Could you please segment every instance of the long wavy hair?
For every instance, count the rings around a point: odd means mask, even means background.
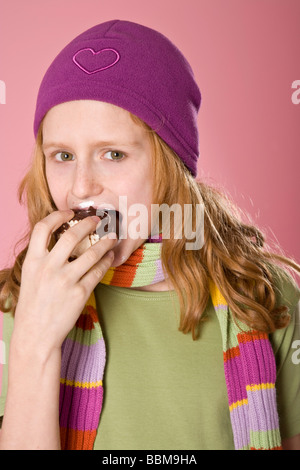
[[[252,222],[243,220],[245,213],[237,207],[226,192],[204,182],[195,180],[183,163],[164,141],[146,124],[134,115],[130,114],[133,121],[147,132],[152,146],[153,178],[153,204],[180,205],[184,214],[184,205],[188,204],[194,209],[200,204],[204,211],[204,242],[202,248],[195,250],[185,250],[185,244],[189,241],[184,234],[184,218],[182,222],[182,238],[171,237],[162,240],[162,263],[165,271],[178,295],[180,306],[179,330],[185,333],[191,332],[193,340],[198,337],[200,327],[209,298],[209,279],[216,283],[226,300],[235,318],[255,329],[269,333],[286,326],[289,321],[288,308],[284,305],[278,306],[276,300],[276,277],[279,272],[292,280],[289,270],[299,275],[300,267],[294,260],[284,255],[279,246],[279,253],[272,252],[266,244],[264,235]],[[18,191],[19,202],[27,204],[29,227],[28,232],[15,246],[26,243],[24,248],[17,254],[13,267],[0,271],[0,310],[14,314],[20,292],[22,265],[26,255],[31,234],[36,223],[53,211],[57,210],[49,190],[45,174],[45,163],[42,147],[42,122],[35,145],[31,167],[21,182]],[[192,211],[192,229],[196,230],[196,210]],[[174,233],[174,219],[170,219],[170,234]],[[49,248],[53,247],[55,241],[51,238]],[[162,230],[162,219],[159,223]]]

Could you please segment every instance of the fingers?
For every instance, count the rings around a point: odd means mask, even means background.
[[[96,227],[100,220],[100,218],[95,216],[90,216],[81,220],[76,224],[70,228],[61,236],[59,240],[53,248],[51,252],[51,258],[52,262],[60,266],[64,264],[68,259],[71,255],[75,248],[83,239],[96,230]],[[94,263],[100,259],[98,258]]]
[[[103,237],[96,243],[85,251],[82,255],[70,263],[69,269],[71,269],[74,277],[73,281],[75,282],[85,276],[88,271],[93,270],[96,276],[100,277],[99,281],[104,275],[108,268],[112,264],[113,258],[107,268],[105,263],[109,262],[110,258],[106,256],[107,252],[113,248],[117,243],[116,239],[108,238],[112,235],[110,234]],[[102,259],[104,259],[104,264],[102,263]]]
[[[114,254],[112,250],[110,250],[93,266],[89,270],[81,279],[78,284],[82,286],[85,291],[91,292],[102,279],[112,264],[114,259]],[[101,241],[98,242],[100,245]],[[102,241],[104,244],[104,239]]]
[[[36,224],[32,232],[32,233],[28,248],[28,255],[43,256],[48,252],[48,247],[50,239],[52,233],[59,228],[62,224],[67,222],[72,219],[75,213],[71,210],[67,210],[65,211],[55,211],[50,214]]]
[[[46,254],[48,266],[57,269],[63,268],[64,272],[63,276],[65,280],[69,280],[71,285],[80,281],[83,287],[89,291],[93,289],[102,278],[111,265],[114,258],[106,255],[117,243],[117,238],[116,234],[109,234],[103,237],[75,260],[70,263],[67,262],[75,247],[89,234],[95,231],[100,219],[99,217],[87,217],[67,230],[60,238],[49,254],[48,247],[51,235],[57,229],[64,223],[69,221],[74,215],[74,211],[55,211],[37,223],[33,230],[28,249],[28,256],[36,258],[43,258]]]

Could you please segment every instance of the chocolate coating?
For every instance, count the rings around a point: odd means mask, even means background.
[[[73,222],[82,220],[87,217],[97,215],[102,221],[104,218],[103,226],[101,226],[92,234],[98,234],[100,238],[106,233],[110,233],[115,232],[119,239],[120,227],[120,212],[108,209],[97,209],[92,206],[86,209],[74,209],[73,211],[75,215],[70,221],[63,224],[54,232],[56,242],[64,232],[70,228],[70,223]]]
[[[96,209],[91,206],[86,209],[73,209],[75,216],[68,222],[61,225],[54,233],[55,242],[57,242],[62,235],[72,226],[85,218],[91,216],[96,215],[104,222],[96,228],[98,229],[91,233],[82,240],[76,247],[69,258],[69,261],[73,261],[91,246],[102,238],[107,233],[116,233],[119,239],[121,214],[117,211],[108,209]]]

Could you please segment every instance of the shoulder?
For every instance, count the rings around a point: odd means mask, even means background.
[[[278,365],[280,368],[291,349],[292,342],[296,340],[299,335],[298,328],[299,330],[299,309],[300,291],[299,287],[291,274],[282,267],[276,266],[269,264],[269,268],[273,276],[273,288],[275,292],[276,300],[276,307],[282,306],[286,306],[288,310],[288,314],[290,315],[290,321],[287,327],[280,329],[278,329],[269,336],[273,347],[274,352],[277,357]]]
[[[290,363],[292,358],[294,342],[300,340],[299,310],[300,306],[300,289],[292,275],[283,268],[272,265],[270,266],[274,279],[274,283],[273,287],[276,295],[276,307],[285,306],[288,308],[288,313],[290,316],[290,321],[287,327],[277,330],[270,335],[270,340],[272,344],[276,359],[278,370],[280,370],[284,363]]]
[[[299,287],[291,274],[282,267],[269,264],[269,268],[273,276],[274,281],[273,286],[275,292],[276,298],[276,306],[286,305],[291,315],[296,307],[300,299],[300,291]]]

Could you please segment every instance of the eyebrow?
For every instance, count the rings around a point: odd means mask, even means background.
[[[124,143],[113,141],[97,141],[99,142],[94,142],[89,146],[93,148],[96,147],[112,147],[119,148],[117,147],[136,148],[141,148],[143,144],[139,141],[126,142]],[[45,142],[42,146],[43,150],[46,150],[50,148],[69,148],[69,146],[62,142]]]

